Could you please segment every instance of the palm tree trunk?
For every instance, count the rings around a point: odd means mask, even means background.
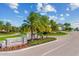
[[[37,34],[37,38],[38,40],[38,36]]]
[[[34,35],[34,39],[36,39],[35,34]]]
[[[43,40],[43,35],[42,38]]]
[[[24,36],[22,39],[22,44],[24,44]]]
[[[47,34],[46,37],[47,39]]]
[[[33,40],[33,29],[31,25],[31,40]]]
[[[5,44],[7,48],[7,40],[5,40]]]

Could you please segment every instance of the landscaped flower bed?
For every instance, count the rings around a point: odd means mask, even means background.
[[[46,38],[42,39],[41,37],[41,39],[29,40],[28,43],[30,46],[41,44],[52,41],[56,40],[56,38]]]
[[[23,45],[18,45],[10,47],[0,48],[0,51],[9,51],[16,50],[29,47],[28,44],[21,44]]]

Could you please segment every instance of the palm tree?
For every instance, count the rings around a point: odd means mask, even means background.
[[[59,30],[58,27],[59,27],[57,23],[56,25],[56,22],[52,20],[50,20],[50,24],[52,31],[58,31]]]
[[[40,22],[42,26],[40,26],[41,28],[40,27],[40,32],[42,32],[42,39],[43,37],[43,33],[46,32],[47,33],[51,31],[51,29],[49,25],[49,20],[48,16],[44,16],[46,15],[42,16],[41,15]]]
[[[31,34],[31,38],[33,41],[33,36],[34,32],[38,31],[37,30],[38,27],[39,29],[39,24],[40,14],[33,12],[31,12],[27,19],[28,20],[25,20],[27,27],[29,27]]]
[[[49,26],[49,21],[47,16],[41,16],[39,13],[31,12],[27,19],[28,20],[25,20],[26,25],[29,30],[30,30],[31,34],[31,39],[33,40],[34,35],[32,34],[37,33],[38,36],[39,33],[48,32],[49,32],[49,28],[48,24]],[[41,33],[41,35],[42,35],[42,34]]]

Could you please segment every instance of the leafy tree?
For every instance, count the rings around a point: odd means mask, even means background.
[[[3,30],[4,25],[3,21],[0,21],[0,30]]]
[[[48,16],[41,16],[41,21],[42,25],[44,28],[44,32],[50,32],[51,30],[49,24],[49,20]]]
[[[5,25],[5,29],[8,33],[11,29],[11,24],[8,22],[7,21]]]
[[[73,30],[75,31],[79,31],[79,28],[77,27]]]
[[[27,24],[25,23],[24,22],[20,28],[21,33],[25,33],[30,31],[30,30]]]
[[[40,24],[39,34],[40,32],[43,39],[43,34],[45,34],[52,31],[51,30],[51,29],[49,25],[49,20],[48,16],[43,15],[43,16],[40,17],[40,22],[41,26]]]
[[[72,30],[71,25],[70,23],[64,23],[64,30],[67,31],[71,31]]]
[[[50,24],[52,31],[58,31],[59,29],[58,28],[58,24],[56,24],[56,22],[52,20],[50,20]]]
[[[26,23],[27,27],[29,27],[31,34],[31,38],[33,41],[33,36],[34,32],[36,32],[38,30],[36,29],[40,27],[38,27],[39,25],[40,14],[33,12],[31,12],[30,15],[29,14],[27,21],[26,19]]]
[[[37,33],[37,36],[40,32],[42,36],[43,32],[50,32],[51,30],[51,28],[49,26],[49,20],[47,19],[50,19],[46,16],[43,16],[38,13],[32,12],[31,12],[27,19],[26,21],[25,19],[25,23],[22,27],[22,28],[24,32],[24,28],[28,28],[30,30],[31,34],[31,39],[33,39],[33,34],[36,33]]]
[[[19,27],[11,26],[10,31],[13,32],[19,32],[20,30],[20,28]]]

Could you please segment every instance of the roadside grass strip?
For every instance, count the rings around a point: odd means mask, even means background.
[[[21,37],[22,35],[20,33],[19,35],[9,36],[0,37],[0,42],[6,40],[6,38],[10,38]]]

